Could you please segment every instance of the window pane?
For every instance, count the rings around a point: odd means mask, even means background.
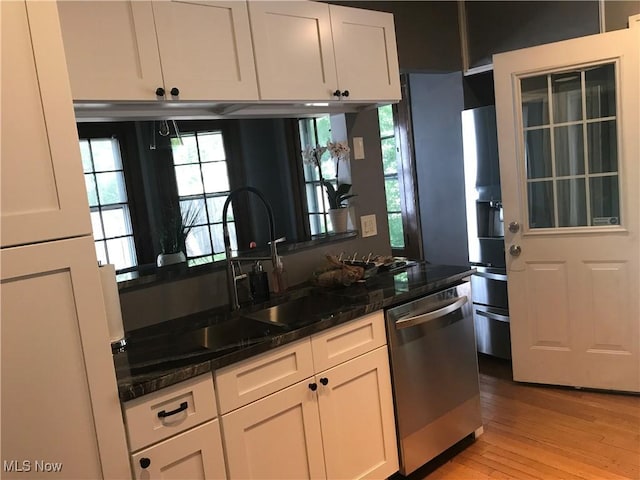
[[[398,164],[396,154],[395,137],[385,139],[381,140],[384,174],[392,174],[398,172]]]
[[[212,162],[212,163],[201,164],[204,183],[205,192],[209,193],[216,192],[222,192],[229,191],[229,183],[226,162]]]
[[[578,179],[562,180],[557,181],[558,197],[558,227],[564,227],[587,226],[586,202],[585,181],[582,177]]]
[[[386,178],[385,181],[386,203],[387,207],[387,211],[399,212],[401,209],[400,193],[399,184],[397,177],[393,178]]]
[[[586,94],[586,102],[587,118],[591,119],[612,116],[616,115],[615,69],[615,64],[609,64],[586,70],[585,74]]]
[[[213,249],[214,253],[224,253],[224,248],[223,231],[222,224],[216,224],[210,226],[211,235],[213,239]],[[228,225],[231,247],[234,252],[238,250],[237,239],[236,234],[235,223],[231,222]]]
[[[207,206],[209,218],[209,223],[218,223],[222,222],[222,212],[226,197],[207,197]],[[227,213],[227,221],[233,221],[233,207],[230,202]]]
[[[306,163],[305,163],[303,169],[304,167],[304,177],[306,181],[318,181],[320,180],[318,168],[314,165]],[[325,175],[324,173],[323,171],[323,175]]]
[[[132,233],[131,227],[129,219],[130,218],[128,209],[125,205],[116,209],[106,209],[102,210],[102,217],[106,237],[114,237],[118,236],[131,235]]]
[[[122,164],[117,140],[113,139],[95,139],[90,141],[91,147],[93,154],[93,162],[95,171],[99,171],[122,170]]]
[[[319,117],[316,120],[318,140],[318,145],[326,146],[327,142],[331,139],[331,132],[330,115]]]
[[[96,241],[95,243],[96,253],[97,259],[99,263],[100,264],[104,265],[109,263],[106,252],[106,246],[104,242],[105,241]]]
[[[92,226],[93,235],[94,239],[99,240],[104,238],[104,235],[102,227],[102,223],[101,219],[100,212],[96,210],[97,211],[91,211],[90,214]]]
[[[200,167],[197,163],[196,165],[181,165],[175,167],[176,178],[179,196],[185,196],[202,194],[203,192],[202,178],[201,177]]]
[[[387,105],[378,108],[380,135],[382,137],[394,136],[394,128],[392,107],[391,105]]]
[[[551,75],[553,98],[553,116],[554,123],[558,123],[581,120],[582,118],[582,103],[581,80],[580,72],[570,72],[566,73]]]
[[[555,127],[554,132],[556,171],[556,175],[561,176],[584,174],[584,153],[583,126],[580,124],[571,126]]]
[[[136,265],[135,250],[132,237],[122,237],[124,238],[111,239],[106,241],[108,255],[109,257],[109,261],[115,265],[116,270],[132,267]]]
[[[521,80],[522,105],[523,113],[523,123],[524,127],[529,127],[549,124],[548,93],[547,80],[547,76],[538,76]]]
[[[126,203],[127,199],[123,172],[117,172],[97,173],[96,177],[98,189],[98,197],[101,205],[106,205],[116,203]]]
[[[617,143],[616,122],[612,120],[603,122],[589,123],[587,126],[587,135],[589,154],[589,167],[590,173],[617,172]]]
[[[196,139],[194,134],[181,135],[183,144],[180,146],[178,138],[172,138],[171,140],[174,165],[182,165],[192,163],[197,163],[199,159]]]
[[[183,220],[193,225],[201,225],[207,223],[206,212],[203,198],[198,198],[196,199],[180,199],[180,209]]]
[[[533,182],[529,183],[528,188],[529,218],[530,228],[545,228],[554,227],[554,213],[553,190],[553,181],[546,181],[544,182]]]
[[[619,198],[618,175],[590,178],[591,213],[593,220],[593,225],[615,225],[620,224]]]
[[[326,180],[334,179],[336,176],[336,169],[337,165],[335,159],[331,159],[329,152],[325,152],[321,158],[321,165],[323,178]]]
[[[310,222],[311,234],[314,235],[320,234],[325,232],[324,225],[324,215],[320,214],[312,214],[309,216]]]
[[[552,176],[551,150],[550,135],[550,129],[545,128],[538,130],[533,130],[524,132],[525,140],[525,159],[527,167],[527,179],[544,178]]]
[[[198,133],[198,142],[200,154],[200,162],[222,161],[226,159],[223,141],[223,135],[219,132]]]
[[[389,213],[388,216],[390,238],[391,248],[404,248],[404,238],[402,221],[402,217],[400,213]]]
[[[98,206],[98,202],[97,189],[94,176],[91,174],[85,174],[85,184],[87,192],[89,206],[91,207]]]
[[[89,144],[89,140],[80,140],[80,149],[83,167],[83,170],[85,173],[93,171],[93,167],[91,157],[91,153]]]
[[[211,241],[209,235],[209,229],[207,226],[193,227],[186,240],[186,253],[188,257],[207,255],[212,253],[211,246]]]

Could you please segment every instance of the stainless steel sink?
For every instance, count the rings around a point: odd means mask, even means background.
[[[344,300],[328,295],[308,295],[268,308],[247,314],[244,316],[258,321],[290,330],[304,326],[332,316],[340,312],[344,307]]]

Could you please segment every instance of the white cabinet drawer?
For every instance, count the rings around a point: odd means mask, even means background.
[[[384,322],[384,315],[382,311],[378,311],[348,323],[315,335],[311,339],[315,371],[319,372],[337,365],[386,344],[386,336]]]
[[[212,479],[225,479],[226,476],[219,421],[216,419],[143,450],[131,456],[135,479],[151,479],[170,478],[193,479],[199,478]]]
[[[213,382],[210,374],[206,374],[185,381],[178,384],[125,403],[123,407],[126,421],[130,447],[132,452],[181,432],[213,418],[217,415]]]
[[[309,338],[258,356],[254,357],[217,371],[215,377],[221,414],[223,414],[261,398],[313,375],[313,362]]]

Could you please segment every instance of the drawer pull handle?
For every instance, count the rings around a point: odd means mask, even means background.
[[[149,458],[145,457],[142,457],[139,462],[142,469],[145,469],[149,467],[151,463],[151,461]]]
[[[328,378],[324,377],[320,378],[320,383],[324,386],[326,386],[329,382]]]
[[[167,412],[164,410],[160,411],[157,415],[159,418],[163,418],[171,416],[181,412],[187,409],[188,407],[188,402],[182,402],[179,407],[174,410]]]
[[[308,386],[311,391],[316,391],[317,389],[318,388],[316,383],[310,383]]]

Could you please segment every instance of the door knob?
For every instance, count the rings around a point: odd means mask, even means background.
[[[510,256],[511,255],[515,257],[519,256],[521,253],[521,247],[518,245],[511,245],[509,249]]]
[[[151,461],[149,458],[145,457],[144,457],[139,460],[140,465],[142,469],[145,469],[149,467],[151,463]]]
[[[170,94],[173,96],[179,96],[180,92],[178,88],[177,87],[173,87],[170,91]]]
[[[512,221],[511,223],[510,221],[508,228],[511,233],[515,233],[519,231],[520,227],[519,223],[516,221]]]
[[[157,88],[155,92],[157,97],[164,97],[165,93],[165,92],[164,88],[160,87],[158,88]]]
[[[312,391],[316,391],[317,389],[318,388],[316,383],[310,383],[309,385],[308,383],[308,388]]]

